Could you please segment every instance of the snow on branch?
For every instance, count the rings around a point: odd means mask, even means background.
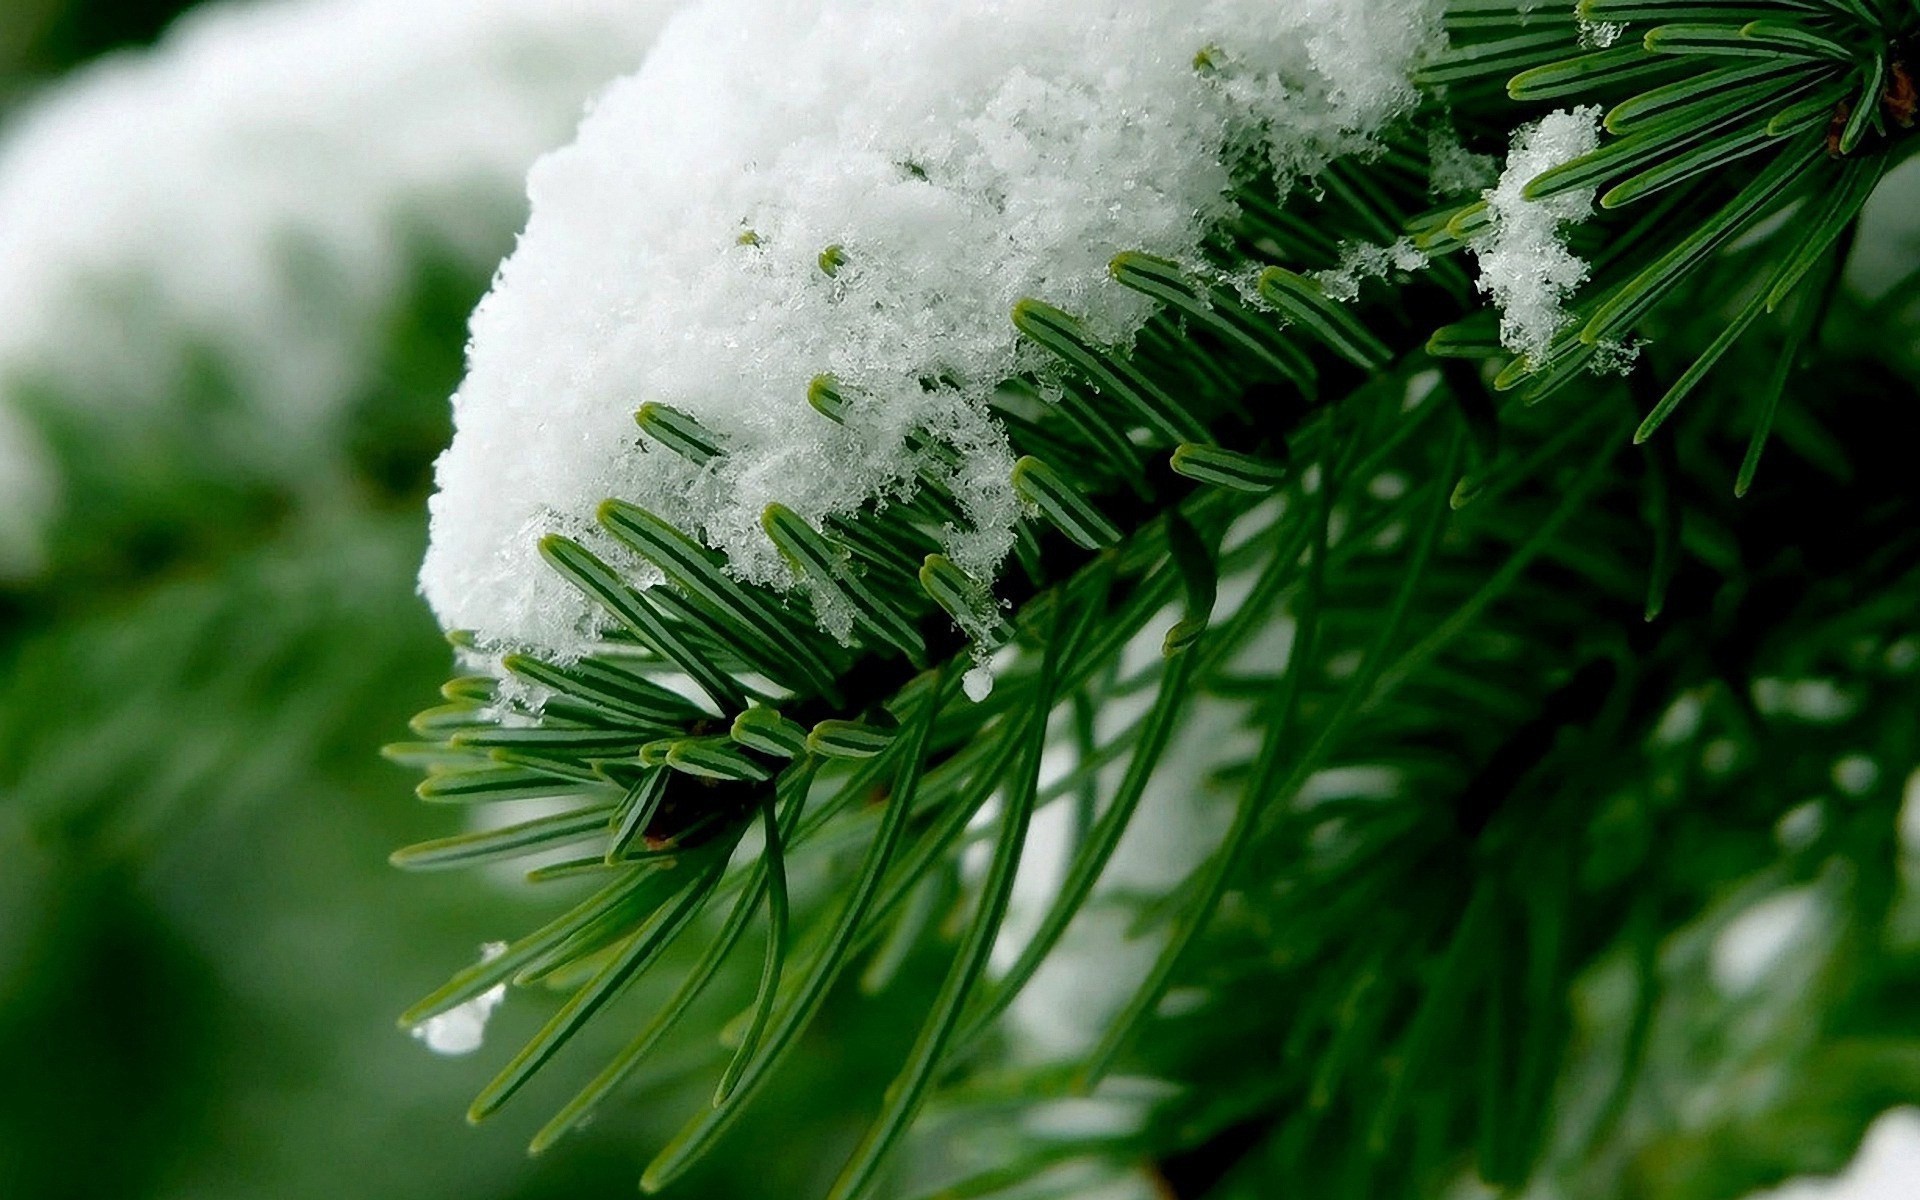
[[[1484,193],[1493,225],[1490,234],[1472,243],[1480,269],[1477,286],[1492,299],[1500,314],[1500,340],[1506,348],[1538,364],[1545,361],[1555,336],[1566,322],[1563,303],[1588,276],[1588,264],[1566,247],[1563,230],[1593,213],[1594,188],[1569,191],[1536,201],[1524,196],[1525,185],[1544,172],[1594,150],[1598,146],[1600,109],[1591,106],[1554,113],[1515,132],[1508,160],[1495,186]]]
[[[441,461],[423,589],[446,626],[473,629],[485,640],[576,652],[595,631],[586,603],[535,557],[539,534],[564,532],[619,560],[590,524],[596,503],[613,495],[654,510],[723,550],[741,577],[778,584],[787,577],[758,520],[771,500],[816,520],[903,489],[915,469],[906,434],[926,429],[962,451],[951,485],[968,521],[946,537],[956,563],[990,576],[1007,551],[1017,510],[1004,438],[986,409],[995,386],[1026,364],[1008,315],[1029,294],[1078,313],[1106,339],[1128,339],[1147,315],[1140,297],[1106,281],[1110,256],[1126,248],[1192,261],[1207,227],[1226,212],[1230,160],[1263,152],[1284,178],[1296,178],[1355,148],[1414,100],[1407,72],[1438,30],[1433,0],[1063,0],[1052,2],[705,0],[674,18],[643,68],[610,91],[570,145],[534,168],[530,225],[474,319],[469,374],[455,400],[456,440]],[[642,443],[632,415],[647,400],[681,408],[726,441],[729,454],[700,467]],[[808,410],[808,381],[832,373],[852,400],[845,427]]]

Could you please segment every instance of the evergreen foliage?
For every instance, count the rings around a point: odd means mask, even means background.
[[[1540,1182],[1580,1195],[1729,1196],[1806,1163],[1772,1137],[1798,1128],[1830,1166],[1879,1104],[1920,1087],[1910,1026],[1894,1020],[1913,912],[1895,827],[1913,744],[1920,574],[1911,466],[1886,401],[1913,393],[1912,363],[1880,356],[1881,341],[1911,343],[1913,274],[1867,311],[1836,285],[1863,205],[1914,145],[1916,8],[1904,0],[1584,0],[1578,11],[1505,0],[1450,0],[1448,49],[1421,70],[1427,100],[1376,153],[1335,162],[1307,189],[1279,192],[1254,162],[1239,172],[1238,216],[1213,232],[1208,272],[1129,252],[1110,271],[1158,309],[1132,346],[1108,346],[1041,296],[1009,314],[1047,364],[998,392],[1029,516],[1003,579],[974,579],[939,552],[956,505],[933,470],[912,496],[817,526],[775,504],[763,521],[799,586],[783,593],[738,580],[699,537],[615,496],[598,509],[600,527],[665,579],[651,587],[558,533],[540,543],[545,562],[618,622],[598,651],[573,663],[509,654],[502,673],[457,677],[390,756],[425,769],[421,798],[453,806],[557,796],[555,812],[397,851],[414,870],[540,856],[534,878],[577,880],[578,898],[405,1013],[409,1026],[508,983],[558,989],[553,1015],[473,1102],[475,1120],[501,1107],[592,1021],[626,1022],[633,1037],[534,1138],[544,1150],[632,1077],[733,958],[757,959],[758,991],[710,1054],[716,1093],[645,1169],[643,1187],[666,1188],[721,1140],[787,1062],[840,981],[931,942],[949,965],[832,1196],[1035,1194],[1074,1162],[1156,1162],[1178,1195],[1436,1195],[1468,1176],[1503,1194]],[[1184,782],[1232,795],[1226,834],[1188,879],[1129,908],[1158,955],[1083,1062],[1024,1071],[989,1053],[999,1018],[1082,913],[1150,784],[1197,770],[1167,750],[1200,697],[1229,706],[1253,747]],[[1551,108],[1601,107],[1600,146],[1530,180],[1529,198],[1598,188],[1599,212],[1568,234],[1590,269],[1545,357],[1509,354],[1467,254],[1494,226],[1486,200],[1434,200],[1450,130],[1483,151]],[[1822,937],[1788,1010],[1718,1017],[1699,932],[1728,920],[1733,897],[1792,883],[1816,897]],[[990,969],[1035,811],[1078,804],[1065,878],[1007,968]],[[1124,1090],[1127,1076],[1167,1080],[1137,1130],[1046,1137],[1003,1120],[1009,1105]],[[953,1131],[987,1166],[958,1180],[887,1174],[913,1128]],[[1786,1064],[1781,1082],[1701,1122],[1662,1110],[1737,1073],[1746,1055]],[[650,403],[637,416],[650,445],[700,464],[728,449],[688,414]],[[1353,303],[1329,295],[1353,248],[1406,240],[1429,261],[1361,281]],[[650,1013],[603,1014],[678,941],[698,951]],[[1822,1096],[1814,1059],[1837,1054],[1862,1064],[1856,1091]],[[810,395],[822,421],[861,399],[825,376]],[[1355,795],[1313,789],[1343,768],[1387,782]],[[854,614],[846,645],[819,629],[828,609]],[[1071,770],[1043,775],[1052,744],[1071,748]],[[831,885],[802,897],[788,883],[799,871]]]

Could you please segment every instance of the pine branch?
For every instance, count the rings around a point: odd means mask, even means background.
[[[1581,854],[1596,853],[1601,780],[1624,787],[1645,764],[1616,747],[1640,745],[1676,698],[1704,685],[1708,664],[1744,695],[1758,650],[1784,623],[1765,604],[1768,560],[1792,542],[1764,508],[1736,515],[1699,493],[1719,468],[1703,434],[1676,434],[1688,407],[1705,409],[1692,431],[1720,428],[1710,377],[1753,329],[1784,329],[1736,490],[1751,486],[1800,347],[1816,342],[1849,230],[1893,160],[1910,146],[1889,81],[1913,18],[1872,7],[1589,0],[1580,18],[1651,25],[1637,42],[1583,51],[1574,20],[1494,0],[1460,0],[1448,8],[1453,47],[1424,69],[1442,110],[1464,126],[1508,129],[1514,100],[1605,103],[1611,138],[1525,182],[1525,201],[1603,187],[1601,213],[1571,235],[1590,255],[1590,277],[1544,354],[1512,356],[1452,254],[1500,235],[1502,216],[1487,199],[1431,211],[1423,150],[1401,129],[1380,157],[1335,163],[1319,196],[1286,195],[1255,174],[1201,267],[1123,253],[1112,279],[1154,302],[1156,314],[1131,346],[1105,346],[1074,313],[1023,299],[1010,315],[1045,365],[1007,382],[996,411],[1020,457],[1012,485],[1033,510],[1020,530],[1020,573],[971,578],[941,552],[956,514],[937,434],[914,434],[925,468],[900,502],[815,524],[772,505],[762,525],[803,586],[793,594],[742,581],[690,530],[612,497],[597,512],[601,529],[666,578],[649,587],[581,543],[554,535],[542,544],[553,568],[618,623],[580,663],[506,662],[543,690],[455,691],[400,754],[428,765],[423,798],[467,802],[533,794],[577,803],[547,826],[515,828],[479,851],[605,841],[578,869],[611,881],[588,901],[410,1012],[416,1021],[512,976],[550,972],[615,949],[480,1101],[487,1113],[569,1037],[710,895],[739,894],[730,919],[663,1015],[535,1140],[542,1149],[618,1083],[719,967],[765,886],[769,865],[731,850],[757,819],[783,857],[878,827],[836,913],[796,930],[786,964],[771,958],[746,1038],[712,1110],[655,1159],[649,1189],[674,1179],[710,1149],[794,1046],[839,974],[869,947],[916,929],[936,873],[990,800],[995,847],[975,915],[881,1116],[836,1194],[865,1195],[929,1095],[965,1091],[961,1053],[977,1044],[1086,904],[1143,791],[1164,764],[1172,722],[1189,690],[1241,703],[1263,746],[1254,760],[1233,764],[1234,826],[1208,863],[1156,907],[1173,930],[1156,965],[1084,1065],[1081,1086],[1121,1063],[1177,978],[1204,978],[1210,994],[1274,985],[1267,953],[1212,955],[1193,949],[1277,938],[1295,1035],[1274,1080],[1215,1086],[1222,1111],[1189,1117],[1156,1155],[1299,1102],[1310,1117],[1273,1138],[1267,1169],[1320,1184],[1429,1186],[1458,1168],[1447,1149],[1469,1130],[1487,1180],[1519,1186],[1545,1160],[1548,1107],[1569,1031],[1564,997],[1574,978],[1626,934],[1622,878],[1577,897]],[[1039,936],[997,986],[986,979],[991,948],[1034,808],[1090,786],[1101,764],[1127,764],[1106,810],[1083,815],[1087,833]],[[1081,774],[1051,791],[1038,785],[1040,751],[1057,712],[1097,704],[1126,647],[1163,640],[1163,657],[1118,684],[1143,699],[1141,713],[1103,746],[1082,731]],[[1341,246],[1404,238],[1431,261],[1351,306],[1330,297]],[[727,440],[654,403],[638,415],[651,443],[697,467],[727,458]],[[1317,772],[1351,764],[1388,768],[1397,803],[1311,804],[1299,798]],[[1632,389],[1591,368],[1649,331],[1660,335]],[[836,380],[818,379],[810,394],[824,421],[864,402]],[[1253,636],[1283,621],[1295,626],[1283,663],[1250,659]],[[1327,1128],[1348,1152],[1316,1164],[1299,1128]],[[1478,1047],[1485,1070],[1468,1084],[1453,1081],[1463,1047]],[[770,793],[808,815],[775,836]],[[1671,925],[1705,901],[1673,880]],[[1380,916],[1409,887],[1428,889],[1422,909]],[[407,866],[447,857],[449,844],[400,851]],[[1229,579],[1252,576],[1238,605],[1215,605]],[[1821,506],[1819,521],[1846,525],[1866,510]],[[1834,576],[1858,583],[1871,556],[1845,560]],[[1668,371],[1667,345],[1705,348]],[[1244,898],[1231,921],[1216,916],[1231,892]]]

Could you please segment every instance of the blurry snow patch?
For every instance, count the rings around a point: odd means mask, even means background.
[[[1848,255],[1844,270],[1847,283],[1869,299],[1881,299],[1906,276],[1920,255],[1920,160],[1909,159],[1885,175],[1862,209],[1855,240],[1855,252]]]
[[[1895,905],[1888,919],[1889,943],[1908,955],[1920,949],[1920,770],[1912,770],[1903,782],[1901,801],[1894,823],[1898,854],[1897,860],[1900,884]]]
[[[1410,485],[1407,476],[1399,472],[1389,471],[1375,475],[1367,483],[1367,494],[1376,500],[1389,501],[1398,499],[1406,493]]]
[[[1748,1200],[1910,1200],[1920,1193],[1920,1108],[1904,1107],[1883,1112],[1869,1127],[1852,1162],[1836,1176],[1799,1178],[1771,1190],[1753,1194]]]
[[[1775,839],[1782,848],[1791,852],[1801,851],[1811,846],[1826,829],[1827,819],[1823,805],[1818,801],[1807,801],[1796,806],[1783,815],[1775,825]]]
[[[1149,970],[1159,951],[1159,939],[1127,937],[1134,914],[1119,907],[1097,907],[1097,898],[1078,914],[1073,925],[1009,1008],[1004,1021],[1011,1040],[1014,1059],[1033,1062],[1063,1061],[1087,1054]]]
[[[1662,716],[1651,735],[1655,744],[1669,746],[1689,742],[1695,738],[1701,729],[1705,710],[1700,694],[1688,692],[1677,697]]]
[[[1122,1156],[1090,1155],[1038,1169],[1017,1191],[996,1193],[1012,1197],[1060,1197],[1072,1200],[1165,1200],[1167,1193],[1149,1168],[1115,1161]]]
[[[1493,227],[1471,244],[1480,268],[1476,286],[1491,297],[1500,312],[1500,340],[1505,347],[1537,364],[1545,360],[1555,335],[1566,321],[1562,303],[1587,276],[1589,266],[1567,248],[1562,236],[1563,225],[1586,218],[1593,208],[1594,189],[1577,190],[1533,201],[1522,195],[1527,184],[1542,173],[1596,149],[1599,143],[1600,107],[1590,106],[1556,112],[1515,132],[1509,157],[1496,185],[1484,193]]]
[[[1407,71],[1437,34],[1437,0],[1062,0],[1056,3],[822,0],[699,0],[672,20],[645,66],[605,95],[573,143],[533,169],[530,225],[474,319],[469,374],[455,399],[456,439],[441,460],[422,589],[445,625],[564,654],[585,648],[597,619],[584,598],[536,558],[539,534],[565,532],[620,558],[591,522],[602,498],[621,496],[703,535],[744,579],[785,584],[787,569],[758,525],[772,500],[817,520],[908,487],[918,467],[943,474],[966,519],[944,535],[954,561],[983,578],[997,573],[1018,514],[1005,435],[986,407],[997,384],[1042,358],[1019,341],[1007,317],[1015,300],[1034,295],[1082,316],[1099,338],[1126,341],[1150,312],[1147,300],[1107,279],[1111,256],[1129,248],[1194,261],[1208,226],[1229,214],[1230,163],[1262,155],[1288,180],[1313,172],[1415,102]],[[699,469],[639,438],[632,412],[649,399],[684,409],[727,441],[730,454]],[[851,401],[844,427],[809,410],[808,381],[832,372]],[[906,436],[919,428],[958,449],[957,464],[916,460]]]
[[[1294,801],[1296,806],[1303,809],[1332,800],[1349,800],[1353,799],[1388,800],[1401,793],[1402,777],[1398,769],[1376,765],[1347,765],[1317,770],[1304,781]]]
[[[504,1001],[506,988],[502,983],[449,1010],[429,1018],[414,1027],[411,1032],[433,1052],[447,1056],[460,1056],[475,1052],[483,1043],[485,1027],[493,1011]],[[490,941],[481,947],[482,962],[492,961],[506,952],[507,943]]]
[[[1106,1096],[1090,1096],[1057,1100],[1034,1105],[1023,1114],[1022,1126],[1028,1133],[1046,1138],[1078,1140],[1084,1139],[1125,1137],[1138,1133],[1146,1122],[1146,1106],[1141,1098],[1119,1099]]]
[[[1711,947],[1710,970],[1715,984],[1723,994],[1738,995],[1754,989],[1804,940],[1817,929],[1819,909],[1817,897],[1809,886],[1779,892],[1759,900],[1734,917],[1721,931]]]
[[[1213,769],[1251,757],[1257,740],[1242,726],[1243,708],[1202,696],[1177,732],[1095,889],[1055,949],[1010,1009],[1007,1024],[1022,1055],[1037,1060],[1058,1060],[1088,1051],[1140,982],[1160,949],[1160,937],[1131,937],[1136,910],[1127,897],[1164,895],[1195,869],[1217,845],[1231,816],[1223,797],[1211,794],[1205,784]],[[1035,814],[1004,929],[992,955],[996,971],[1011,965],[1056,896],[1069,861],[1070,800],[1064,798]],[[1098,794],[1110,799],[1126,766],[1124,759],[1102,772]]]
[[[466,833],[488,833],[526,822],[559,815],[579,809],[579,797],[566,795],[564,785],[559,785],[552,796],[523,798],[467,806],[461,822]],[[478,870],[478,876],[504,893],[523,894],[529,872],[580,857],[582,850],[577,843],[588,840],[593,835],[583,834],[575,839],[550,845],[543,849],[506,860],[483,863]],[[509,726],[530,723],[528,718],[518,713],[502,713],[502,723]]]
[[[1916,665],[1920,665],[1920,640],[1908,635],[1888,644],[1882,660],[1889,671],[1904,675],[1912,670]]]
[[[1857,708],[1856,699],[1832,680],[1819,678],[1789,680],[1772,677],[1763,677],[1752,682],[1750,693],[1756,706],[1766,716],[1785,716],[1812,723],[1829,724],[1848,718]]]
[[[1734,739],[1721,737],[1711,740],[1701,750],[1701,765],[1707,773],[1714,776],[1724,776],[1738,765],[1742,756],[1741,746]]]
[[[1902,851],[1909,856],[1920,857],[1920,769],[1910,774],[1905,782],[1896,826]]]
[[[540,152],[564,141],[598,88],[639,61],[671,4],[647,0],[281,0],[271,3],[209,5],[184,17],[154,50],[113,55],[70,76],[16,114],[0,142],[0,409],[25,385],[98,408],[101,417],[157,408],[182,394],[199,357],[211,355],[240,398],[239,428],[220,435],[295,483],[328,474],[324,451],[344,408],[370,380],[393,308],[411,282],[410,237],[423,234],[483,276],[521,218],[524,171]],[[44,493],[16,467],[0,465],[0,513]],[[18,456],[14,432],[0,429],[0,464]],[[0,528],[0,547],[19,539]]]
[[[1847,754],[1836,761],[1831,770],[1831,777],[1836,786],[1844,793],[1850,796],[1862,796],[1874,789],[1880,779],[1880,769],[1875,760],[1866,754]]]

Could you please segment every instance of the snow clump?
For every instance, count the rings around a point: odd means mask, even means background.
[[[1587,278],[1589,265],[1566,247],[1562,229],[1592,212],[1594,189],[1580,189],[1533,201],[1523,196],[1524,189],[1536,176],[1598,148],[1600,109],[1595,105],[1554,113],[1515,132],[1508,161],[1495,186],[1484,193],[1492,230],[1471,244],[1479,264],[1477,287],[1492,298],[1500,313],[1500,340],[1505,347],[1537,364],[1545,361],[1555,336],[1566,322],[1564,300]]]
[[[905,489],[917,468],[907,434],[923,429],[962,452],[948,479],[967,525],[947,531],[947,550],[965,569],[990,577],[1007,551],[1019,509],[1007,479],[1012,459],[986,404],[997,383],[1037,361],[1017,342],[1008,311],[1029,295],[1078,313],[1101,338],[1124,342],[1149,315],[1145,300],[1106,279],[1110,257],[1127,248],[1195,262],[1205,229],[1229,213],[1229,162],[1261,154],[1285,180],[1309,175],[1411,106],[1410,66],[1439,36],[1436,0],[1062,0],[1058,3],[814,0],[699,0],[672,20],[642,69],[610,90],[571,144],[534,168],[530,224],[473,321],[469,373],[455,400],[456,439],[439,464],[423,590],[446,626],[563,655],[584,651],[599,630],[589,604],[537,558],[536,539],[552,531],[579,538],[629,571],[645,574],[592,526],[599,501],[616,496],[653,510],[722,550],[740,577],[784,586],[786,571],[758,522],[773,500],[815,521]],[[647,400],[681,408],[724,439],[730,453],[700,468],[643,441],[632,415]],[[809,410],[808,381],[831,372],[852,401],[845,427]]]
[[[411,1034],[435,1053],[445,1056],[462,1056],[478,1050],[484,1042],[485,1028],[493,1012],[505,999],[506,985],[501,983],[448,1010],[430,1017],[412,1028]],[[492,961],[506,952],[507,944],[503,942],[488,942],[481,947],[482,962]]]

